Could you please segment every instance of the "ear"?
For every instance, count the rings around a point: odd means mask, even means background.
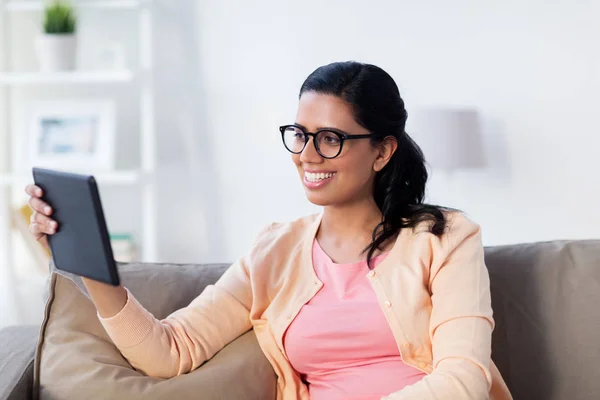
[[[387,136],[378,146],[378,154],[373,166],[374,171],[378,172],[382,170],[387,164],[396,150],[397,150],[398,144],[396,138],[392,136]]]

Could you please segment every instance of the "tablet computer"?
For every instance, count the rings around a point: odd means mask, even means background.
[[[34,167],[32,171],[35,184],[43,190],[42,200],[51,206],[53,210],[51,218],[57,221],[58,227],[55,234],[47,236],[54,263],[58,269],[116,286],[120,283],[119,276],[114,258],[109,236],[97,185],[93,176],[58,171]]]

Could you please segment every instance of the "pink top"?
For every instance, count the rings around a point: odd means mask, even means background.
[[[287,330],[284,336],[284,347],[291,365],[308,384],[311,400],[378,400],[422,379],[427,374],[402,362],[398,346],[371,284],[366,275],[368,271],[366,261],[349,264],[335,264],[321,248],[315,238],[313,246],[313,263],[317,276],[323,283],[323,287],[300,311]],[[374,266],[383,261],[386,253],[374,258]]]

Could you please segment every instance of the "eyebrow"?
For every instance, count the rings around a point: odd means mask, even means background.
[[[339,132],[343,133],[348,134],[346,131],[338,128],[332,127],[317,127],[316,131],[325,130],[330,130],[335,132]],[[294,125],[296,125],[308,131],[309,129],[302,125],[302,124],[295,122]]]

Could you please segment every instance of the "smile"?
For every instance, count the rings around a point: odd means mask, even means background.
[[[309,182],[319,182],[323,180],[328,179],[334,176],[336,174],[331,172],[325,173],[317,173],[305,172],[304,175],[305,179]]]

